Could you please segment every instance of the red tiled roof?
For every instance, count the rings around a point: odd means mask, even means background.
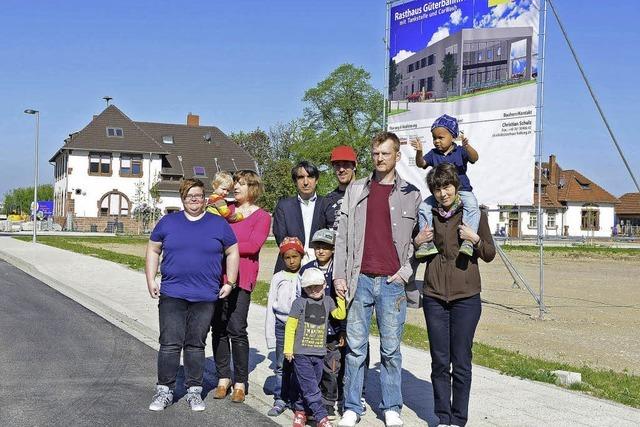
[[[620,204],[615,207],[615,213],[618,215],[640,215],[640,192],[636,192],[634,193],[627,193],[619,197]]]
[[[542,184],[543,188],[542,197],[542,206],[546,208],[559,208],[564,206],[567,202],[590,203],[610,203],[615,204],[619,203],[618,199],[614,196],[577,171],[573,170],[563,170],[555,160],[555,157],[553,162],[542,162],[542,170],[545,171],[542,176]],[[537,203],[537,188],[538,168],[536,167],[534,178],[534,203]]]

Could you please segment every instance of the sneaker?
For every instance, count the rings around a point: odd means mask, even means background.
[[[294,416],[293,423],[293,427],[305,427],[306,425],[307,417],[304,411],[295,411]]]
[[[352,410],[348,410],[346,411],[345,411],[341,419],[338,424],[338,427],[355,427],[355,426],[360,420],[360,416],[353,411]]]
[[[392,410],[388,410],[384,412],[385,418],[385,426],[388,427],[401,427],[403,426],[403,422],[398,412]]]
[[[277,401],[276,401],[272,407],[267,413],[268,416],[275,417],[281,415],[286,409],[286,405],[283,401],[279,400]]]
[[[149,406],[149,410],[154,411],[162,411],[173,403],[173,393],[168,386],[160,385],[156,385],[155,394],[151,403]]]
[[[316,427],[333,427],[333,426],[327,415],[326,417],[322,418],[316,425]]]
[[[205,411],[205,405],[202,399],[201,395],[202,391],[202,387],[198,386],[188,387],[187,393],[185,397],[192,411]]]
[[[461,246],[459,252],[468,256],[472,256],[473,254],[473,245],[470,241],[466,240],[465,240]]]
[[[361,415],[364,415],[366,413],[367,409],[366,401],[364,397],[361,397],[361,404],[362,408]]]
[[[326,409],[328,415],[327,416],[330,421],[334,421],[336,418],[336,413],[334,405],[325,405],[325,409]]]
[[[424,258],[428,256],[437,254],[438,253],[438,249],[437,248],[433,242],[426,242],[428,243],[424,243],[419,246],[415,253],[415,258],[420,259],[420,258]]]

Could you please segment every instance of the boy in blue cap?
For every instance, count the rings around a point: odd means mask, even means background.
[[[414,140],[410,143],[416,150],[415,162],[417,166],[425,169],[430,166],[434,167],[442,163],[452,163],[457,169],[460,182],[459,199],[454,202],[454,208],[450,212],[455,212],[458,205],[462,205],[463,213],[463,222],[477,232],[480,218],[480,213],[477,200],[472,192],[470,181],[466,174],[468,163],[475,163],[479,158],[477,151],[470,145],[468,140],[459,129],[457,119],[446,114],[437,118],[431,126],[431,131],[435,148],[423,156],[422,145],[419,140]],[[426,226],[432,227],[433,221],[432,209],[438,207],[433,194],[422,202],[419,209],[418,222],[421,230]],[[415,258],[421,258],[439,253],[433,242],[429,242],[421,245],[415,252]],[[473,256],[473,244],[469,241],[464,241],[459,252],[469,256]],[[453,140],[460,136],[462,145],[458,146]]]

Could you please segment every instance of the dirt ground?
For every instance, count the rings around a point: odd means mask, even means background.
[[[548,254],[544,262],[545,282],[544,300],[548,310],[542,321],[537,320],[538,307],[526,289],[513,288],[513,279],[498,256],[491,264],[481,264],[483,312],[476,336],[476,341],[549,360],[618,371],[627,371],[636,375],[640,375],[640,257],[609,257],[579,258]],[[538,253],[510,252],[507,256],[537,293],[540,273]],[[276,248],[264,248],[261,254],[260,280],[269,281],[277,252]],[[101,248],[144,257],[144,246],[119,244],[101,244]],[[409,310],[408,322],[425,327],[422,310]],[[418,272],[418,279],[422,277],[423,266]]]

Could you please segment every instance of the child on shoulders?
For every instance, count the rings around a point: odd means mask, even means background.
[[[457,169],[460,182],[459,199],[454,202],[454,207],[451,212],[455,212],[460,205],[463,210],[463,222],[477,232],[480,219],[480,212],[477,200],[472,192],[470,181],[466,174],[468,163],[475,163],[479,158],[477,151],[470,145],[469,141],[459,129],[457,119],[445,114],[436,119],[431,127],[434,148],[423,156],[423,148],[419,140],[411,140],[412,147],[416,149],[416,165],[421,168],[434,167],[442,163],[452,163]],[[433,195],[425,199],[420,205],[418,219],[420,230],[426,227],[433,228],[433,216],[432,209],[437,208],[436,200]],[[417,259],[437,254],[438,250],[433,242],[421,244],[414,254]],[[465,240],[460,247],[460,252],[469,256],[473,256],[473,243]],[[455,144],[454,139],[461,137],[461,146]]]

